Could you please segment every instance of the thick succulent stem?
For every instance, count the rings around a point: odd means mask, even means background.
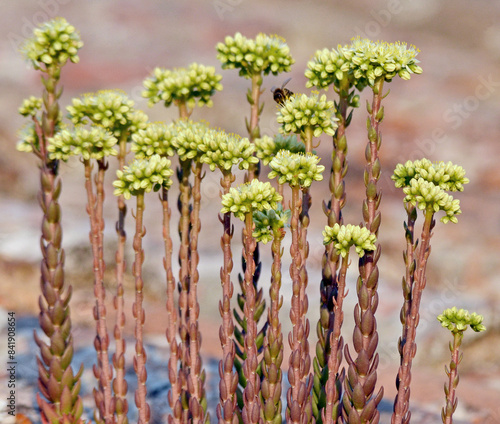
[[[238,383],[238,374],[234,371],[235,343],[233,338],[234,326],[230,303],[233,295],[234,287],[231,281],[231,273],[233,266],[231,244],[234,228],[231,224],[231,213],[227,211],[220,220],[223,226],[223,235],[221,238],[221,246],[223,254],[223,266],[220,271],[221,284],[222,288],[222,299],[219,303],[219,310],[222,320],[219,334],[222,350],[222,358],[219,364],[219,373],[220,381],[219,383],[220,401],[217,407],[217,415],[219,424],[237,424],[238,420],[236,398],[236,391]],[[228,194],[232,183],[235,178],[230,172],[225,172],[223,178],[221,178],[222,194]]]
[[[137,378],[137,388],[135,394],[135,402],[139,412],[139,417],[138,424],[148,424],[150,419],[150,408],[146,400],[146,396],[147,392],[146,383],[147,378],[146,363],[147,358],[143,342],[143,327],[145,319],[145,311],[143,307],[143,291],[144,285],[142,277],[142,266],[144,259],[144,252],[142,246],[142,240],[146,232],[143,226],[144,202],[144,192],[139,192],[136,197],[136,224],[133,245],[135,253],[135,258],[133,266],[133,274],[135,278],[135,301],[133,305],[133,314],[135,321],[135,338],[136,342],[135,347],[134,368]]]
[[[112,370],[108,355],[109,343],[109,339],[106,322],[105,290],[103,283],[104,270],[102,230],[101,226],[103,222],[102,213],[102,206],[103,194],[99,195],[101,201],[97,202],[97,195],[94,194],[92,179],[92,168],[90,160],[84,160],[85,179],[85,183],[87,198],[87,212],[89,216],[91,230],[89,236],[92,248],[93,258],[95,306],[93,312],[94,318],[96,322],[96,336],[94,340],[94,344],[97,354],[97,365],[94,366],[94,374],[98,382],[98,389],[94,389],[94,396],[99,415],[95,417],[96,422],[109,424],[114,422],[112,407],[112,394],[111,390]],[[102,188],[102,183],[103,173],[99,173],[96,182]],[[105,164],[101,163],[98,169],[105,169]]]
[[[39,378],[38,385],[41,395],[37,393],[37,402],[41,411],[41,423],[60,422],[75,424],[83,423],[80,417],[83,411],[83,405],[79,393],[81,384],[80,379],[84,365],[74,376],[71,364],[73,353],[73,344],[69,303],[72,291],[71,286],[64,288],[64,252],[61,245],[62,238],[61,213],[59,198],[61,191],[61,182],[57,177],[58,163],[49,159],[47,149],[48,138],[53,136],[56,126],[59,121],[59,111],[58,100],[62,92],[57,86],[61,69],[57,67],[50,67],[46,70],[47,78],[42,77],[46,89],[43,94],[44,110],[41,123],[34,117],[35,128],[39,142],[39,149],[34,153],[41,159],[40,170],[40,180],[41,184],[38,198],[43,214],[41,244],[42,257],[41,266],[41,287],[39,323],[42,330],[49,339],[48,344],[34,333],[35,341],[40,349],[40,356],[37,360]]]
[[[114,409],[116,413],[116,424],[128,424],[128,402],[126,398],[128,387],[125,377],[125,356],[126,344],[123,336],[125,323],[124,291],[125,257],[125,245],[126,241],[125,222],[125,218],[127,210],[124,197],[121,195],[117,197],[118,215],[118,220],[115,225],[117,236],[117,249],[115,255],[115,263],[116,293],[114,297],[113,303],[116,313],[116,317],[114,329],[115,348],[115,352],[112,359],[115,370],[115,377],[113,381],[114,401]],[[120,137],[119,142],[119,148],[117,157],[119,165],[119,169],[123,170],[125,159],[127,152],[126,144],[127,140],[127,134],[123,133]],[[98,197],[99,195],[99,186],[98,188]]]
[[[359,270],[360,274],[357,284],[358,303],[354,310],[355,324],[353,339],[354,349],[357,355],[353,360],[346,345],[345,354],[349,368],[345,382],[346,395],[343,402],[344,409],[343,413],[345,421],[353,420],[362,424],[379,422],[379,414],[377,407],[383,396],[383,387],[374,395],[377,377],[378,356],[375,352],[378,342],[375,314],[378,304],[378,295],[377,290],[379,273],[377,263],[381,253],[381,246],[377,245],[376,250],[367,252],[359,261]],[[381,171],[379,157],[379,152],[381,144],[381,137],[379,125],[383,118],[383,107],[381,106],[384,78],[380,77],[374,82],[372,106],[368,108],[370,116],[367,123],[368,131],[368,142],[365,154],[367,163],[365,169],[364,177],[366,189],[366,197],[363,203],[363,216],[364,226],[374,234],[378,234],[381,218],[379,209],[381,194],[377,186]]]
[[[330,243],[326,246],[322,261],[322,278],[320,288],[321,301],[320,310],[320,318],[317,325],[318,341],[316,352],[322,352],[314,358],[313,367],[315,372],[313,394],[313,410],[317,422],[323,422],[336,423],[341,413],[338,404],[340,400],[343,381],[343,374],[338,373],[342,357],[343,341],[341,336],[336,346],[337,352],[333,351],[333,355],[337,357],[338,367],[333,371],[329,365],[332,349],[330,342],[334,326],[338,320],[335,311],[338,298],[338,274],[339,256],[335,252],[334,246]],[[323,203],[323,210],[327,218],[327,225],[332,226],[337,223],[343,225],[342,209],[346,203],[345,184],[344,179],[347,172],[347,142],[345,134],[347,123],[347,113],[349,93],[349,84],[346,77],[341,83],[339,91],[339,101],[337,113],[338,127],[333,138],[332,165],[329,182],[331,197],[328,203]],[[328,411],[323,421],[323,409],[327,405],[338,405],[331,409],[332,416]]]
[[[254,285],[254,280],[255,264],[253,258],[256,242],[252,236],[253,226],[252,212],[251,211],[245,215],[244,242],[244,247],[243,254],[246,264],[244,280],[245,296],[244,312],[246,323],[246,332],[244,340],[244,346],[246,357],[243,363],[243,373],[246,380],[246,384],[243,394],[243,399],[244,405],[242,411],[242,419],[244,424],[258,423],[260,419],[261,404],[259,395],[260,385],[260,378],[257,372],[258,364],[258,354],[256,342],[257,336],[257,327],[255,319],[256,295],[256,291]]]
[[[450,342],[451,360],[449,369],[445,367],[446,373],[448,377],[448,385],[444,389],[446,397],[446,405],[442,410],[442,420],[444,424],[453,424],[453,414],[456,409],[458,403],[458,399],[456,396],[456,389],[459,383],[458,366],[461,362],[462,356],[459,351],[459,348],[462,342],[463,336],[463,331],[453,332],[454,339],[452,344]]]
[[[168,393],[168,400],[172,413],[168,418],[169,424],[180,424],[182,421],[182,414],[180,377],[178,368],[179,356],[179,346],[176,339],[177,331],[177,312],[174,299],[175,293],[175,280],[172,267],[172,240],[170,234],[170,222],[171,212],[168,200],[168,190],[163,186],[161,196],[163,216],[162,232],[163,236],[165,253],[164,262],[164,266],[166,273],[166,294],[167,326],[166,335],[170,350],[170,354],[168,362],[168,370],[171,387]]]
[[[290,384],[287,394],[287,402],[286,419],[288,423],[309,423],[312,418],[312,406],[310,393],[313,381],[309,372],[311,362],[309,354],[308,338],[310,329],[306,314],[308,307],[308,302],[305,292],[304,268],[302,256],[300,218],[302,203],[300,196],[300,187],[292,187],[291,219],[290,224],[292,239],[290,251],[292,259],[290,267],[290,273],[292,281],[292,296],[290,314],[290,318],[292,325],[292,330],[289,334],[289,341],[291,352],[289,359],[288,379]]]
[[[271,249],[272,253],[273,261],[271,269],[271,285],[269,291],[271,302],[268,311],[268,319],[269,325],[264,344],[264,357],[262,365],[262,369],[263,377],[261,385],[262,407],[261,411],[263,422],[269,424],[280,424],[282,420],[281,414],[282,408],[281,398],[282,386],[282,372],[281,367],[283,360],[283,336],[279,319],[279,313],[284,299],[280,296],[281,280],[281,260],[282,252],[281,243],[284,237],[285,233],[283,229],[275,230]]]
[[[430,251],[430,242],[432,234],[432,230],[435,224],[434,217],[434,211],[430,208],[426,213],[421,235],[421,242],[416,251],[417,252],[413,252],[414,244],[408,248],[409,241],[407,241],[407,251],[405,256],[407,271],[407,277],[411,281],[413,276],[413,284],[407,288],[411,291],[410,300],[408,306],[405,298],[406,315],[403,330],[403,335],[400,341],[400,347],[401,361],[396,382],[398,391],[395,399],[394,410],[391,420],[391,424],[400,423],[408,424],[410,422],[411,414],[409,410],[411,371],[412,361],[416,353],[416,332],[419,320],[419,311],[420,303],[423,291],[426,285],[426,268]],[[412,212],[410,207],[408,212],[409,220],[408,228],[413,230],[416,210]],[[415,259],[411,260],[414,253]]]
[[[190,225],[191,229],[189,241],[189,281],[188,302],[187,327],[189,334],[189,350],[187,363],[188,367],[187,373],[188,383],[188,389],[190,394],[189,407],[191,414],[192,423],[203,423],[205,419],[206,409],[206,398],[204,386],[204,382],[206,377],[205,372],[202,368],[202,362],[200,353],[201,339],[201,334],[198,327],[199,311],[200,310],[197,293],[197,287],[199,279],[199,275],[197,267],[199,262],[198,245],[198,240],[201,224],[199,217],[201,200],[202,163],[197,162],[193,170],[195,179],[192,192],[193,202],[193,206]]]

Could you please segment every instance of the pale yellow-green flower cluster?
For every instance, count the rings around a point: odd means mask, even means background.
[[[114,195],[118,196],[123,195],[125,199],[129,199],[132,195],[135,196],[139,194],[158,190],[162,187],[169,188],[172,184],[171,176],[174,174],[171,168],[171,162],[168,158],[154,155],[146,159],[136,159],[129,165],[124,167],[123,171],[117,170],[117,180],[113,181],[114,191]]]
[[[204,140],[208,132],[216,130],[210,130],[208,126],[202,122],[185,121],[183,120],[177,123],[176,128],[176,133],[172,140],[172,144],[176,151],[181,161],[195,160],[196,161],[201,160],[201,158],[204,153],[202,149],[205,142]]]
[[[455,165],[451,162],[446,163],[442,161],[433,163],[429,159],[424,159],[413,161],[408,161],[404,164],[398,164],[391,179],[395,182],[397,188],[408,186],[410,180],[421,178],[434,184],[445,190],[452,191],[463,191],[463,185],[469,183],[469,179],[465,177],[465,171],[461,166]]]
[[[291,211],[288,209],[283,211],[282,205],[279,203],[276,209],[265,209],[261,211],[253,211],[253,219],[255,226],[252,236],[259,242],[263,242],[265,244],[272,240],[276,232],[285,227],[290,222]]]
[[[132,135],[132,140],[131,151],[135,153],[135,158],[140,159],[150,157],[156,154],[163,156],[174,156],[174,150],[171,142],[176,133],[174,124],[167,125],[167,124],[159,122],[160,123],[151,123],[147,124],[146,128],[138,131]]]
[[[27,99],[23,100],[23,102],[21,106],[20,106],[18,110],[19,114],[26,117],[31,116],[36,116],[37,112],[41,109],[42,105],[42,99],[34,96],[31,96]]]
[[[240,33],[236,33],[234,37],[226,36],[224,43],[220,42],[216,47],[218,53],[217,58],[221,61],[223,69],[239,69],[239,75],[249,79],[254,75],[267,75],[272,72],[273,76],[283,72],[289,72],[294,61],[290,54],[290,49],[283,38],[276,36],[271,36],[259,33],[255,39],[249,39],[245,37]]]
[[[77,52],[83,45],[79,35],[74,26],[70,25],[63,17],[58,17],[50,21],[44,23],[33,31],[33,36],[22,45],[21,50],[27,59],[31,61],[35,69],[42,69],[42,64],[48,68],[62,66],[69,60],[74,63],[78,63],[79,59]]]
[[[287,99],[282,107],[278,111],[277,122],[282,125],[280,131],[285,134],[288,133],[294,133],[299,134],[303,132],[308,128],[312,129],[314,137],[318,137],[323,133],[333,136],[337,127],[337,119],[334,115],[335,111],[333,102],[327,100],[326,95],[320,95],[317,93],[312,93],[309,97],[305,94],[299,95],[294,95]]]
[[[414,161],[408,161],[404,164],[398,164],[392,177],[396,187],[403,188],[403,191],[406,195],[405,202],[410,203],[422,210],[431,210],[435,212],[441,211],[445,211],[445,216],[440,219],[444,223],[450,222],[457,223],[457,216],[461,213],[459,200],[455,199],[445,191],[463,191],[463,185],[469,182],[462,167],[455,165],[450,162],[446,163],[442,162],[433,163],[427,159],[423,159]]]
[[[188,107],[192,108],[197,104],[200,106],[206,105],[210,108],[213,104],[212,97],[216,91],[222,91],[222,86],[220,83],[222,76],[215,73],[215,67],[201,65],[193,62],[188,68],[178,68],[171,70],[157,67],[153,71],[151,77],[146,78],[143,82],[145,89],[142,94],[148,101],[148,105],[151,106],[163,100],[165,106],[167,107],[176,102],[186,103]]]
[[[262,136],[261,138],[255,139],[256,155],[261,160],[264,165],[267,165],[276,155],[281,150],[287,150],[293,153],[305,153],[305,146],[302,142],[298,140],[297,136],[294,134],[284,136],[284,135],[279,134],[274,137],[274,139],[266,135]]]
[[[291,153],[286,150],[280,150],[269,164],[272,170],[267,177],[271,179],[277,177],[280,184],[288,183],[292,187],[309,187],[313,181],[321,181],[323,178],[322,173],[325,168],[323,165],[318,165],[320,159],[318,156],[311,153],[302,154],[298,153]]]
[[[47,149],[51,160],[60,160],[67,161],[70,156],[80,156],[85,160],[95,159],[99,160],[111,155],[116,155],[117,152],[114,147],[118,140],[109,132],[101,127],[93,127],[89,129],[80,126],[76,126],[72,131],[65,129],[60,131],[48,140],[48,145]]]
[[[332,243],[338,255],[345,257],[348,255],[350,247],[354,245],[357,253],[359,257],[363,257],[366,251],[375,251],[376,235],[372,233],[366,228],[349,224],[345,225],[339,225],[337,222],[333,227],[327,226],[323,232],[324,242],[325,245]]]
[[[221,130],[209,130],[205,135],[202,143],[198,148],[203,152],[200,161],[207,164],[213,172],[217,167],[223,171],[230,171],[233,165],[238,165],[239,169],[249,169],[250,165],[258,163],[258,159],[253,154],[255,150],[255,146],[246,138],[242,138],[237,135],[227,133]]]
[[[74,125],[85,124],[90,122],[103,127],[110,131],[118,138],[124,133],[131,134],[141,129],[146,128],[148,117],[144,112],[134,109],[134,101],[128,98],[126,94],[119,90],[103,90],[96,93],[88,93],[79,98],[74,98],[71,105],[67,107],[69,113],[69,117]]]
[[[412,74],[418,74],[422,73],[422,68],[418,65],[419,61],[416,58],[419,52],[414,46],[399,42],[394,43],[390,43],[379,41],[375,42],[368,39],[358,38],[353,39],[349,49],[343,49],[344,54],[349,61],[354,78],[363,84],[368,84],[372,86],[377,78],[383,77],[385,81],[389,82],[397,75],[405,80],[409,80]]]
[[[21,152],[25,152],[29,153],[33,152],[33,148],[38,152],[40,147],[39,143],[39,139],[35,129],[35,124],[32,122],[27,122],[18,132],[18,137],[19,141],[17,142],[16,149]]]
[[[282,200],[282,196],[278,194],[269,182],[262,182],[254,178],[250,183],[241,184],[236,188],[230,188],[230,192],[222,196],[222,206],[221,213],[226,213],[231,212],[236,217],[243,221],[245,220],[245,215],[257,211],[276,209],[278,204]]]
[[[478,332],[486,331],[486,327],[482,324],[483,320],[483,316],[479,315],[475,312],[470,314],[467,310],[462,309],[458,309],[455,307],[445,309],[443,313],[436,318],[440,321],[442,326],[449,329],[453,333],[457,333],[465,331],[469,325],[473,331]]]

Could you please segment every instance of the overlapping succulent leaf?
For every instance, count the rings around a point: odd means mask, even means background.
[[[129,165],[124,167],[123,171],[117,170],[117,179],[112,183],[115,188],[114,193],[115,196],[123,195],[125,199],[129,199],[133,195],[150,192],[152,190],[156,191],[163,187],[169,188],[172,184],[171,175],[173,175],[173,171],[171,168],[171,162],[168,158],[154,155],[146,159],[136,159]]]
[[[212,97],[216,91],[222,91],[222,86],[220,83],[222,76],[216,73],[214,67],[201,65],[196,63],[192,63],[186,68],[176,68],[171,70],[158,67],[153,70],[152,75],[144,80],[143,84],[145,88],[142,94],[148,101],[148,105],[152,106],[162,100],[167,108],[174,102],[184,102],[190,107],[207,105],[210,108],[213,104]]]
[[[289,72],[294,60],[290,54],[290,50],[284,39],[274,35],[258,34],[255,39],[248,39],[240,33],[236,33],[234,37],[226,36],[224,43],[220,42],[216,47],[218,53],[217,58],[221,61],[223,69],[239,69],[239,75],[249,79],[254,75],[267,75],[271,73],[274,75],[284,72]]]
[[[278,111],[277,122],[282,125],[280,131],[285,134],[290,133],[294,133],[299,134],[308,128],[312,128],[314,136],[318,137],[323,133],[333,136],[337,127],[336,121],[338,120],[335,116],[334,103],[327,100],[326,95],[320,95],[317,93],[313,93],[309,96],[304,94],[298,95],[294,95],[287,99],[282,107]]]
[[[272,170],[267,176],[271,179],[277,177],[280,184],[288,183],[291,186],[309,187],[313,181],[321,181],[323,178],[322,173],[325,168],[323,165],[318,165],[320,158],[316,155],[309,153],[304,154],[298,153],[291,153],[286,150],[281,150],[272,160],[269,165]]]
[[[253,211],[253,219],[255,226],[252,236],[259,242],[263,242],[265,244],[273,239],[275,232],[285,227],[290,222],[291,212],[289,209],[283,211],[282,205],[279,203],[276,209],[265,209],[261,211]]]
[[[305,153],[305,145],[299,140],[295,134],[285,135],[278,134],[274,138],[264,135],[263,137],[259,138],[254,141],[256,149],[256,156],[261,160],[264,165],[268,165],[269,163],[276,155],[281,150],[287,150],[293,153]]]
[[[74,27],[61,17],[57,17],[41,25],[33,31],[33,37],[27,39],[21,47],[21,51],[27,59],[31,61],[35,69],[42,69],[43,65],[47,67],[59,67],[65,64],[68,60],[74,63],[79,62],[78,51],[83,45],[79,34]]]
[[[475,313],[469,313],[468,310],[458,309],[455,307],[444,310],[442,314],[437,317],[438,321],[440,321],[442,326],[449,329],[453,333],[462,332],[466,330],[469,325],[473,331],[478,332],[486,331],[486,327],[482,324],[484,317]]]
[[[351,246],[355,246],[356,253],[361,257],[363,257],[366,251],[372,251],[376,250],[376,235],[370,232],[367,228],[349,224],[345,225],[340,225],[336,222],[332,227],[326,226],[322,234],[324,238],[323,243],[328,244],[333,243],[335,249],[338,255],[346,257]]]
[[[199,147],[203,153],[200,160],[204,163],[207,163],[213,172],[216,168],[227,171],[231,169],[233,165],[238,165],[239,169],[248,169],[251,164],[258,163],[258,158],[254,157],[255,146],[246,138],[241,138],[239,135],[227,133],[225,131],[212,129],[206,132],[203,139],[203,143]]]
[[[93,127],[89,129],[77,125],[73,130],[64,129],[48,140],[48,150],[50,159],[67,161],[70,156],[82,156],[84,160],[94,159],[98,160],[111,155],[118,155],[114,147],[118,140],[108,131],[101,127]]]
[[[221,211],[222,214],[230,212],[236,217],[243,221],[245,220],[245,214],[250,213],[277,208],[278,204],[282,199],[282,196],[276,192],[269,182],[262,182],[254,178],[252,182],[241,184],[235,188],[230,188],[229,193],[222,195],[222,203],[223,207]]]

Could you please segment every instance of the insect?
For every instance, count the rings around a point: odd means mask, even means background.
[[[284,81],[280,89],[274,86],[270,89],[273,94],[273,99],[281,106],[283,106],[286,100],[291,97],[294,93],[291,91],[285,88],[286,84],[292,79],[288,77],[288,79]]]

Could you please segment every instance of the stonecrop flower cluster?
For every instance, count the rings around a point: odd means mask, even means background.
[[[220,83],[222,76],[215,73],[215,67],[201,65],[196,63],[192,63],[186,68],[176,68],[171,70],[158,67],[153,70],[152,76],[145,79],[143,83],[145,89],[142,94],[147,100],[150,107],[163,100],[165,108],[176,102],[185,103],[191,108],[198,104],[198,106],[206,105],[210,107],[214,104],[211,98],[216,91],[222,91],[222,86]]]
[[[334,115],[334,103],[327,100],[326,95],[320,95],[317,93],[313,93],[309,96],[304,94],[291,96],[278,111],[277,122],[283,126],[279,129],[283,134],[292,133],[301,134],[309,128],[312,129],[314,137],[318,137],[323,133],[333,136],[337,127],[337,119]]]
[[[156,154],[167,157],[174,155],[174,150],[172,146],[172,140],[176,133],[174,124],[167,125],[167,124],[159,122],[160,123],[151,123],[147,124],[146,128],[138,131],[132,135],[132,140],[131,151],[134,152],[136,158],[141,159],[150,157]]]
[[[65,129],[60,131],[48,140],[48,150],[50,159],[67,161],[70,156],[77,156],[81,155],[84,160],[94,159],[99,160],[107,156],[117,155],[117,151],[114,148],[118,140],[108,131],[101,127],[93,127],[89,129],[77,125],[72,131]]]
[[[204,135],[203,142],[198,148],[203,152],[200,161],[207,164],[213,172],[217,167],[223,171],[230,171],[233,165],[238,165],[239,169],[249,169],[250,165],[258,163],[258,158],[254,157],[255,146],[250,142],[248,138],[241,138],[239,135],[227,133],[221,130],[210,130]]]
[[[230,188],[229,193],[222,195],[222,206],[221,213],[226,213],[231,212],[236,217],[243,221],[245,220],[245,215],[253,212],[273,209],[277,209],[278,203],[282,201],[282,196],[278,194],[269,182],[262,182],[254,178],[250,183],[241,184],[236,188]]]
[[[382,42],[380,41],[375,42],[368,39],[362,39],[359,37],[353,39],[349,49],[343,51],[350,62],[353,75],[356,80],[365,81],[372,87],[377,78],[383,77],[385,81],[389,82],[397,75],[404,80],[409,80],[412,74],[418,74],[422,73],[422,69],[418,64],[419,62],[416,57],[420,51],[414,46],[399,42],[393,43]]]
[[[326,245],[332,243],[338,254],[345,258],[348,254],[350,247],[354,245],[357,253],[359,257],[363,257],[366,251],[372,251],[376,250],[376,235],[372,233],[367,228],[349,224],[345,225],[339,225],[337,222],[333,227],[327,226],[323,232],[324,241],[322,242]]]
[[[88,93],[79,98],[74,98],[71,105],[67,107],[70,119],[74,125],[86,124],[90,122],[103,127],[113,132],[113,135],[119,138],[125,130],[130,134],[147,127],[148,116],[142,111],[134,109],[134,101],[128,98],[126,94],[119,90],[102,90],[95,93]]]
[[[325,168],[323,165],[318,165],[320,159],[318,156],[311,153],[302,154],[298,153],[292,153],[286,150],[281,150],[272,160],[269,165],[272,170],[267,177],[271,179],[277,177],[279,184],[287,183],[292,187],[298,186],[302,188],[309,187],[313,181],[321,181],[323,178],[322,173]]]
[[[305,145],[301,142],[300,142],[295,134],[285,136],[278,133],[274,138],[265,135],[260,138],[255,139],[256,155],[261,160],[264,165],[268,165],[280,150],[286,150],[292,153],[305,153]]]
[[[49,68],[62,66],[69,60],[74,63],[78,63],[79,59],[77,54],[79,49],[83,46],[80,36],[75,27],[71,25],[62,17],[58,17],[45,23],[33,30],[34,36],[30,38],[22,45],[21,50],[27,59],[31,61],[35,69],[43,70],[42,64]]]
[[[25,117],[32,116],[30,117],[36,116],[36,115],[41,108],[42,106],[42,98],[39,98],[34,96],[30,96],[28,99],[24,99],[22,104],[19,108],[18,110],[19,114]]]
[[[437,317],[438,321],[440,321],[442,326],[449,329],[453,333],[464,332],[469,325],[474,332],[481,332],[486,330],[486,327],[482,324],[483,320],[483,316],[479,315],[476,313],[470,313],[466,310],[462,309],[457,309],[456,306],[445,310],[442,314]]]
[[[283,211],[282,205],[279,203],[277,208],[253,212],[253,219],[255,226],[254,231],[252,235],[257,241],[265,244],[272,240],[276,231],[279,231],[285,227],[290,222],[291,212],[289,209]]]
[[[153,190],[157,191],[162,187],[169,188],[172,184],[171,176],[174,174],[171,168],[171,162],[168,158],[154,155],[146,159],[136,159],[129,165],[124,167],[123,171],[117,170],[117,180],[113,181],[114,191],[114,195],[118,196],[123,195],[125,199],[130,199],[131,195],[135,196],[141,193],[146,193]]]
[[[216,47],[218,53],[217,58],[221,61],[223,69],[239,69],[239,75],[249,79],[254,75],[267,75],[271,73],[274,75],[284,72],[289,72],[294,61],[290,54],[290,50],[284,39],[275,35],[258,34],[255,39],[248,39],[240,33],[236,33],[234,37],[227,36],[224,43],[220,42]]]
[[[205,142],[205,137],[209,131],[213,131],[205,124],[206,123],[180,120],[176,126],[176,133],[172,140],[172,144],[176,151],[181,161],[196,160],[201,160],[201,158],[204,154],[203,146]]]
[[[463,191],[463,185],[469,182],[462,167],[454,165],[450,162],[446,163],[443,162],[433,163],[427,159],[413,161],[407,161],[404,165],[398,164],[391,179],[395,182],[396,187],[402,188],[406,196],[404,201],[418,207],[420,210],[430,210],[435,212],[444,211],[446,215],[441,218],[442,223],[452,222],[457,223],[457,216],[461,213],[459,200],[452,197],[445,191]]]

